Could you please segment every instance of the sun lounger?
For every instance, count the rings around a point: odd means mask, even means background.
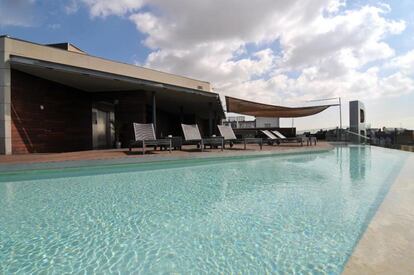
[[[129,150],[130,152],[132,151],[132,147],[142,146],[143,152],[144,155],[146,151],[146,146],[168,146],[169,150],[169,152],[171,152],[172,146],[171,139],[157,139],[155,133],[154,125],[151,123],[152,124],[147,124],[133,123],[135,138],[135,140],[130,142]]]
[[[218,127],[220,134],[224,139],[224,144],[229,143],[231,148],[233,146],[233,142],[241,142],[244,144],[244,148],[246,151],[246,145],[254,143],[255,144],[259,144],[261,150],[262,148],[262,138],[249,138],[237,139],[232,128],[229,126],[221,125],[216,126]]]
[[[182,124],[181,124],[184,136],[184,139],[186,143],[194,143],[200,146],[202,152],[206,145],[207,146],[221,146],[221,150],[225,149],[224,148],[224,137],[220,137],[202,138],[197,124],[192,125]]]
[[[281,141],[279,142],[290,143],[301,143],[301,146],[303,146],[303,143],[306,142],[309,144],[306,137],[302,136],[292,137],[287,137],[283,135],[283,134],[276,130],[273,130],[272,133]]]
[[[268,143],[269,144],[273,145],[275,143],[279,144],[279,138],[273,134],[273,133],[268,130],[260,130],[266,137],[267,139],[266,140]]]

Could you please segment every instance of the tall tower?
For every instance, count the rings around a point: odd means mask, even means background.
[[[350,127],[350,131],[356,133],[360,135],[366,136],[366,116],[364,104],[360,101],[356,100],[354,101],[350,101],[349,104],[349,109]],[[359,142],[359,137],[356,136],[351,139],[355,141],[356,137]]]

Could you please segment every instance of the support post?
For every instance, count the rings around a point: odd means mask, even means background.
[[[11,130],[11,71],[10,64],[8,61],[9,57],[9,53],[7,51],[7,37],[0,37],[0,154],[5,154],[7,155],[12,153]]]
[[[213,134],[213,119],[212,104],[211,102],[207,103],[209,104],[209,136],[211,137]]]
[[[342,112],[341,101],[341,97],[339,97],[339,107],[340,121],[340,129],[342,129]]]
[[[155,92],[152,92],[152,110],[153,114],[152,114],[154,129],[156,133],[157,130],[157,126],[156,109],[156,96]]]

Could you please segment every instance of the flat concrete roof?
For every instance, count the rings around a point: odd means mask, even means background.
[[[39,60],[76,67],[115,74],[145,80],[177,86],[207,92],[211,92],[211,86],[209,82],[199,80],[151,69],[124,63],[114,61],[82,53],[62,49],[51,46],[39,44],[7,36],[0,36],[0,40],[5,40],[5,43],[0,43],[0,52],[5,52],[13,56],[17,56]]]
[[[6,62],[10,63],[10,68],[87,92],[149,91],[157,93],[157,107],[168,112],[176,113],[180,111],[179,106],[184,106],[184,114],[193,113],[207,119],[210,109],[222,117],[226,117],[218,94],[211,91],[210,83],[185,77],[127,64],[112,61],[82,53],[48,45],[43,45],[8,37],[3,35],[0,39],[6,43],[0,43],[0,52],[5,52]]]

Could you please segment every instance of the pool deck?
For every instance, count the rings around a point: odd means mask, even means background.
[[[197,159],[222,157],[253,156],[296,153],[317,152],[330,150],[334,147],[326,142],[318,142],[317,146],[302,146],[294,144],[282,144],[278,146],[263,145],[263,151],[258,145],[252,144],[247,145],[247,150],[243,150],[243,145],[236,144],[233,148],[222,151],[219,149],[205,149],[203,153],[194,146],[183,146],[183,151],[175,150],[170,153],[167,151],[148,151],[147,154],[143,155],[140,148],[135,148],[131,154],[127,149],[94,150],[65,153],[31,154],[11,155],[6,155],[0,156],[0,172],[6,172],[41,169],[53,169],[73,167],[95,166],[99,165],[122,164],[153,162],[169,160]]]
[[[409,155],[396,180],[392,186],[356,247],[345,268],[343,274],[347,275],[356,274],[414,274],[414,168],[414,154]]]

